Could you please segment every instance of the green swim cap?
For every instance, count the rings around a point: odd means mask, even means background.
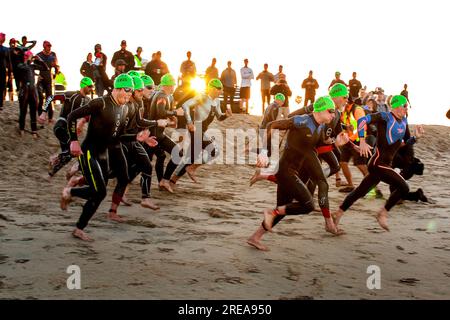
[[[392,97],[390,101],[391,107],[393,109],[400,107],[402,107],[408,103],[407,98],[402,95],[396,95]]]
[[[116,89],[127,88],[134,89],[133,80],[129,75],[125,74],[121,74],[115,78],[114,83],[114,88]]]
[[[219,79],[215,78],[216,79],[211,79],[208,83],[208,87],[211,88],[215,88],[220,90],[223,89],[223,85],[221,81]]]
[[[321,112],[323,111],[332,109],[333,110],[335,109],[335,105],[331,97],[327,96],[324,96],[319,98],[314,102],[313,109],[314,107],[314,112]]]
[[[128,75],[132,77],[139,77],[141,76],[138,72],[134,70],[131,70],[127,72]]]
[[[154,86],[154,82],[152,78],[149,76],[144,74],[144,75],[141,76],[142,81],[143,79],[144,85],[145,87],[150,86]]]
[[[174,78],[170,73],[163,75],[161,79],[160,86],[175,86],[176,84],[176,82]]]
[[[133,76],[132,78],[133,80],[134,90],[140,90],[144,88],[144,84],[143,80],[139,77]]]
[[[84,77],[80,82],[80,88],[82,89],[86,87],[93,86],[94,84],[92,79],[88,77]]]
[[[347,97],[349,94],[348,88],[344,85],[340,83],[337,83],[330,88],[329,92],[329,96],[333,98],[342,97]]]
[[[279,100],[284,102],[285,100],[285,95],[281,93],[277,93],[274,97],[275,100]]]

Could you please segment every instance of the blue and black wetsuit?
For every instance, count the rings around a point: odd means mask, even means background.
[[[305,184],[301,180],[298,172],[300,168],[309,172],[311,179],[319,186],[319,202],[322,212],[325,217],[330,217],[328,195],[328,185],[322,169],[315,149],[323,138],[324,131],[326,127],[317,123],[312,115],[305,115],[301,116],[295,116],[284,121],[289,121],[288,131],[286,139],[285,149],[279,162],[279,167],[276,176],[278,184],[277,187],[277,207],[286,205],[286,215],[290,215],[307,214],[314,209],[314,204],[312,196]],[[278,223],[285,215],[278,215],[275,220],[274,225]],[[267,144],[269,152],[271,147],[270,134],[268,134]]]
[[[364,196],[381,181],[390,185],[394,190],[385,204],[385,208],[388,212],[400,199],[407,199],[409,192],[409,187],[404,178],[392,168],[392,161],[403,141],[407,144],[414,144],[416,140],[415,137],[411,137],[406,117],[400,120],[395,117],[392,113],[380,112],[379,113],[369,114],[363,117],[358,120],[358,134],[361,139],[365,134],[365,126],[373,124],[377,126],[377,146],[373,155],[369,161],[368,166],[369,175],[365,176],[360,185],[346,197],[340,207],[345,212],[355,201]]]
[[[340,150],[333,145],[335,144],[326,144],[322,141],[318,143],[316,150],[317,150],[319,159],[323,160],[328,164],[329,168],[325,173],[325,177],[329,177],[339,172],[340,168],[339,160],[340,156]],[[342,126],[340,121],[341,113],[336,109],[336,116],[330,124],[326,124],[324,130],[324,140],[330,138],[334,140],[342,131]],[[297,115],[313,114],[313,103],[307,106],[293,112],[288,116],[291,117]],[[308,184],[308,188],[313,195],[315,188],[315,184],[310,180]],[[307,172],[302,171],[302,181],[307,181],[309,177]]]

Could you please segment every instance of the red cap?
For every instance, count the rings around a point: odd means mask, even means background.
[[[17,42],[15,38],[11,38],[9,42],[10,43],[16,43]]]
[[[48,46],[52,46],[50,42],[46,40],[46,41],[43,42],[43,46],[47,46],[48,44]]]
[[[0,38],[4,38],[3,39],[6,37],[5,33],[1,32],[0,33]]]

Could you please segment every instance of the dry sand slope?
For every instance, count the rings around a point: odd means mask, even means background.
[[[383,203],[379,200],[359,200],[343,219],[342,226],[348,233],[342,237],[333,237],[324,232],[321,214],[288,217],[263,240],[273,249],[269,252],[258,252],[244,243],[260,222],[262,209],[275,204],[275,185],[261,181],[250,189],[247,182],[254,170],[250,165],[220,165],[206,166],[198,170],[200,184],[196,185],[184,177],[175,196],[161,192],[153,185],[152,192],[155,200],[163,208],[155,213],[139,207],[140,192],[138,183],[133,185],[129,196],[135,204],[129,208],[121,207],[120,211],[129,221],[123,225],[106,221],[105,216],[110,204],[110,192],[86,230],[97,240],[89,244],[73,239],[70,233],[81,211],[81,200],[74,201],[67,212],[59,210],[59,195],[64,182],[64,170],[50,183],[40,177],[45,176],[48,157],[59,148],[50,128],[40,130],[40,139],[34,142],[30,134],[20,139],[16,131],[18,106],[6,107],[0,114],[0,298],[39,299],[63,298],[76,299],[100,298],[163,299],[366,299],[426,298],[450,299],[450,235],[449,231],[450,183],[450,127],[426,126],[427,136],[416,146],[417,154],[426,165],[425,175],[413,178],[409,185],[414,189],[421,185],[437,204],[406,203],[395,208],[389,221],[391,233],[381,231],[374,218],[374,213]],[[213,127],[245,128],[257,125],[259,117],[237,115]],[[66,268],[73,263],[81,268],[81,290],[68,290],[66,286]],[[369,290],[366,285],[368,265],[378,265],[381,269],[381,290]],[[334,180],[330,180],[330,203],[333,211],[344,197],[334,186]],[[354,171],[356,182],[361,180],[360,174]],[[382,185],[382,190],[388,194],[386,185]]]

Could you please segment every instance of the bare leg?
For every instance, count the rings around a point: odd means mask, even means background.
[[[348,162],[342,162],[340,163],[342,171],[347,181],[349,186],[353,186],[352,176],[351,172],[349,168]]]
[[[127,197],[126,196],[128,193],[129,189],[129,185],[128,184],[125,190],[124,195],[122,197],[121,201],[124,205],[128,206],[132,206],[132,203],[128,201]]]
[[[62,192],[62,194],[60,202],[60,206],[62,210],[67,210],[68,206],[71,201],[71,188],[69,187],[65,187]]]
[[[345,212],[341,209],[337,209],[339,210],[335,212],[333,216],[334,223],[336,227],[337,229],[340,221],[340,220],[342,217],[344,213]]]
[[[88,236],[87,235],[83,230],[76,228],[72,233],[72,235],[76,238],[80,239],[84,241],[88,241],[90,242],[94,241],[93,239]]]
[[[269,251],[269,248],[260,242],[263,236],[266,232],[262,226],[259,226],[259,227],[251,237],[247,239],[247,244],[251,245],[252,246],[259,250],[264,251]]]
[[[388,226],[387,223],[387,216],[388,212],[384,207],[382,208],[381,208],[377,215],[377,220],[380,226],[387,231],[390,231]]]
[[[367,165],[357,165],[357,167],[359,170],[363,175],[364,176],[368,175],[369,172],[368,171]]]
[[[146,199],[142,199],[141,204],[142,207],[147,208],[154,210],[159,210],[160,208],[159,206],[152,202],[153,201],[149,198],[144,198]]]
[[[198,183],[197,178],[196,180],[195,171],[198,170],[196,169],[202,165],[199,164],[192,164],[186,167],[186,172],[191,179],[194,183]]]
[[[165,189],[171,193],[175,193],[174,192],[171,186],[169,181],[165,179],[162,179],[159,185],[160,187]]]

